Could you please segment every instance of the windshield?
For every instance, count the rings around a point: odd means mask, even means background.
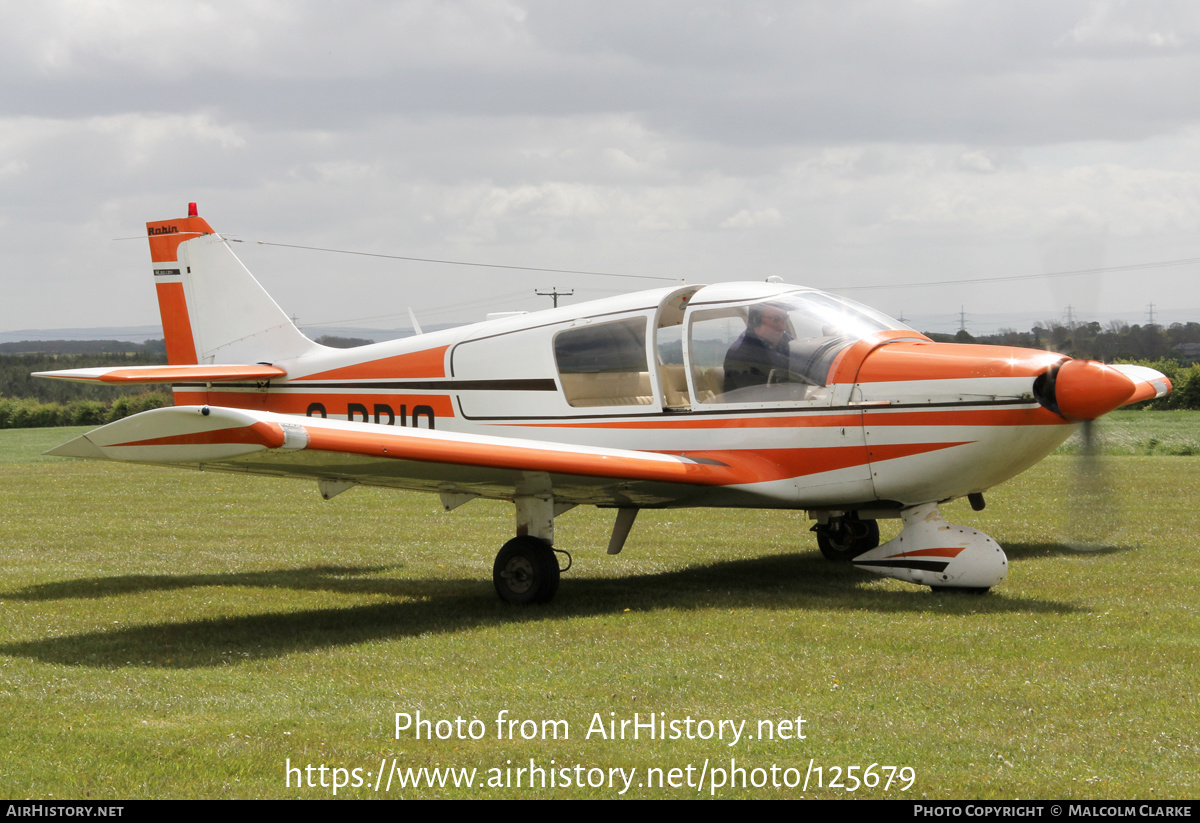
[[[849,300],[822,292],[797,292],[754,303],[735,304],[709,309],[699,309],[692,313],[689,326],[690,358],[700,403],[721,403],[789,400],[815,400],[824,395],[830,369],[838,354],[857,341],[880,331],[906,328],[892,318]]]

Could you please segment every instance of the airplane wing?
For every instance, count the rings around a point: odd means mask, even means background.
[[[1110,367],[1123,374],[1134,383],[1135,388],[1133,394],[1121,405],[1125,405],[1164,396],[1173,389],[1170,380],[1163,374],[1153,369],[1147,367],[1127,364],[1115,364]]]
[[[103,426],[45,453],[58,456],[92,458],[269,475],[307,477],[320,481],[370,485],[506,499],[549,480],[556,502],[602,505],[655,505],[702,496],[706,487],[735,485],[763,479],[753,464],[733,465],[702,453],[685,456],[518,439],[302,417],[219,407],[184,406],[155,409]]]
[[[277,367],[261,364],[227,365],[209,365],[142,366],[90,368],[36,372],[32,376],[77,382],[121,384],[207,382],[265,381],[270,379],[286,377],[287,372]]]

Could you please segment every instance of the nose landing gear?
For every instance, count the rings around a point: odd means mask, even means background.
[[[877,521],[872,519],[860,520],[855,512],[844,516],[832,518],[826,523],[819,523],[810,529],[816,534],[818,546],[824,557],[835,562],[851,562],[856,557],[879,546],[880,534]]]

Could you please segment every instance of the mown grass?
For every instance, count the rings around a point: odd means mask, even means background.
[[[1181,410],[1166,412],[1159,411],[1121,410],[1106,415],[1095,424],[1095,437],[1093,447],[1095,453],[1113,456],[1143,455],[1192,456],[1200,455],[1200,411]],[[1082,432],[1077,432],[1059,448],[1057,454],[1079,454],[1083,449]]]
[[[622,556],[604,555],[612,514],[579,508],[558,519],[558,542],[575,556],[554,604],[518,610],[500,604],[490,585],[491,559],[511,528],[510,505],[477,501],[444,515],[431,497],[358,488],[325,503],[308,483],[35,457],[72,431],[0,431],[0,461],[7,491],[0,513],[0,685],[0,796],[7,798],[326,797],[330,789],[285,786],[285,762],[377,770],[384,757],[406,766],[500,767],[539,764],[617,767],[758,766],[912,766],[917,778],[909,793],[859,790],[855,797],[1042,798],[1195,797],[1200,790],[1200,627],[1195,513],[1200,460],[1150,456],[1105,458],[1114,529],[1088,552],[1068,548],[1073,504],[1074,462],[1055,456],[992,493],[982,514],[958,502],[944,507],[949,520],[984,529],[1005,546],[1012,563],[1008,580],[986,597],[942,596],[823,561],[801,517],[782,512],[643,511]],[[585,740],[590,719],[611,713],[749,721],[806,718],[804,740]],[[338,797],[614,797],[611,789],[397,789],[386,795],[369,787],[340,790]],[[394,712],[418,712],[430,719],[478,718],[488,723],[485,739],[429,741],[394,735]],[[569,740],[496,740],[494,720],[501,709],[517,720],[568,720]],[[799,797],[800,790],[738,787],[719,797]],[[634,787],[627,797],[695,797],[695,789]],[[805,797],[847,797],[845,790],[810,788]]]

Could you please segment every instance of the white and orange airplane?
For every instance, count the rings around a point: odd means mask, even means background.
[[[1140,366],[1109,366],[1037,350],[939,343],[878,312],[830,293],[768,281],[683,285],[526,314],[350,349],[324,348],[301,333],[191,204],[186,218],[146,224],[169,365],[43,372],[38,376],[105,383],[170,383],[176,404],[105,425],[48,452],[57,455],[314,479],[326,500],[357,484],[436,492],[447,511],[478,497],[513,501],[516,536],[499,550],[492,573],[498,594],[508,602],[548,602],[558,589],[560,569],[554,546],[554,518],[580,503],[616,509],[608,553],[620,553],[639,509],[684,507],[783,508],[808,512],[822,554],[873,572],[936,589],[986,590],[1005,579],[1008,561],[998,544],[976,529],[947,524],[938,505],[964,495],[980,510],[984,491],[1022,472],[1059,446],[1080,424],[1123,405],[1166,394],[1172,387],[1162,374]],[[900,535],[880,546],[878,518],[901,518]]]

